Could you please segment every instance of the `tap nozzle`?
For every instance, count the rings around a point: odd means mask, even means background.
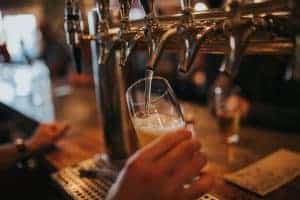
[[[166,44],[170,38],[176,34],[177,34],[177,27],[173,27],[164,33],[160,39],[158,44],[155,49],[155,50],[150,58],[149,62],[148,67],[150,70],[155,70],[155,69],[160,58],[162,54]]]
[[[76,70],[79,73],[83,72],[82,71],[81,58],[81,53],[80,44],[81,36],[83,29],[81,15],[78,2],[77,0],[66,0],[65,7],[65,22],[64,26],[66,35],[66,39],[67,43],[71,46],[72,52],[74,58]]]
[[[185,40],[185,49],[184,58],[180,65],[179,65],[178,69],[180,73],[184,73],[188,72],[193,63],[198,52],[201,46],[211,34],[215,32],[219,27],[214,23],[210,25],[204,25],[206,26],[202,29],[200,31],[192,40],[186,39]]]
[[[146,22],[144,30],[144,35],[147,43],[148,49],[148,54],[150,58],[153,54],[157,46],[158,38],[160,31],[161,30],[158,22],[155,15],[156,15],[154,7],[154,0],[140,0],[146,14],[145,18]]]
[[[256,28],[252,22],[253,21],[248,21],[244,22],[240,22],[239,24],[235,24],[225,23],[224,26],[224,32],[227,33],[229,41],[228,46],[228,50],[225,55],[224,59],[220,68],[220,72],[222,72],[234,78],[237,75],[239,66],[246,51],[247,46],[251,37],[256,30]]]
[[[223,30],[225,34],[228,38],[228,48],[225,52],[225,55],[222,64],[220,68],[220,72],[229,76],[235,78],[238,73],[238,69],[244,55],[246,51],[249,41],[251,37],[256,31],[256,27],[252,20],[245,20],[241,18],[241,14],[240,10],[242,4],[242,0],[230,0],[225,7],[226,11],[231,14],[231,19],[227,20],[223,23]]]

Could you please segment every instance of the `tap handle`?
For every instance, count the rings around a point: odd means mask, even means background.
[[[81,16],[79,6],[77,1],[70,0],[66,0],[65,9],[65,22],[64,26],[66,34],[67,43],[71,45],[74,45],[79,43],[78,33],[79,35],[82,31],[82,27]]]
[[[109,0],[97,0],[97,3],[96,3],[98,10],[98,14],[100,18],[100,20],[102,20],[103,21],[108,19],[109,17]]]
[[[70,0],[66,0],[65,7],[65,22],[64,27],[65,25],[66,40],[67,42],[70,46],[71,47],[75,63],[76,70],[79,74],[82,70],[81,61],[80,38],[81,40],[82,26],[81,15],[79,6],[78,1]]]
[[[188,10],[190,10],[192,7],[192,0],[181,0],[181,8],[183,11]]]
[[[153,15],[154,11],[154,0],[140,0],[141,3],[147,16],[152,15]]]
[[[132,2],[132,0],[119,0],[120,7],[120,11],[121,17],[122,19],[127,18],[129,17],[129,13],[131,8]]]
[[[252,21],[247,21],[242,23],[236,24],[225,24],[224,27],[224,31],[226,34],[230,34],[228,36],[229,43],[228,41],[228,50],[226,53],[221,66],[220,71],[228,74],[234,78],[237,75],[240,63],[241,63],[242,59],[245,54],[249,41],[251,37],[255,32],[257,28],[253,25]]]
[[[73,1],[71,0],[66,0],[65,5],[65,10],[64,15],[65,13],[64,22],[64,26],[65,30],[66,38],[67,43],[71,45],[72,44],[74,43],[74,39],[73,34],[74,30],[73,29]]]

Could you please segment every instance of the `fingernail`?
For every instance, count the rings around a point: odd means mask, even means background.
[[[188,124],[186,127],[186,128],[190,133],[192,138],[195,138],[195,132],[193,124]]]

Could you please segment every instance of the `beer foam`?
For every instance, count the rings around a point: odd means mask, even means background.
[[[150,134],[158,134],[170,132],[174,132],[179,129],[183,128],[185,125],[184,121],[180,119],[173,116],[166,115],[157,113],[152,113],[147,116],[139,117],[134,117],[133,120],[134,126],[137,131],[150,132],[152,133]]]

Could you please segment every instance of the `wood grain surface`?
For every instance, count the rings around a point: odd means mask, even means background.
[[[215,120],[208,112],[207,108],[196,103],[182,102],[185,116],[189,119],[194,119],[196,123],[195,127],[197,139],[201,140],[203,150],[208,156],[209,162],[205,170],[211,173],[216,177],[215,185],[211,192],[222,200],[258,200],[262,199],[277,200],[300,200],[300,179],[299,177],[288,184],[263,198],[227,182],[223,179],[223,175],[240,169],[281,148],[284,148],[300,152],[300,133],[285,133],[253,127],[242,127],[240,131],[240,140],[238,144],[230,145],[226,144],[223,135],[219,133]],[[101,128],[97,116],[97,108],[93,89],[86,88],[84,89],[74,89],[70,95],[55,98],[57,120],[67,121],[71,124],[72,128],[66,136],[56,144],[57,149],[45,156],[50,165],[58,170],[88,158],[100,152],[104,152],[104,144],[102,138]]]

